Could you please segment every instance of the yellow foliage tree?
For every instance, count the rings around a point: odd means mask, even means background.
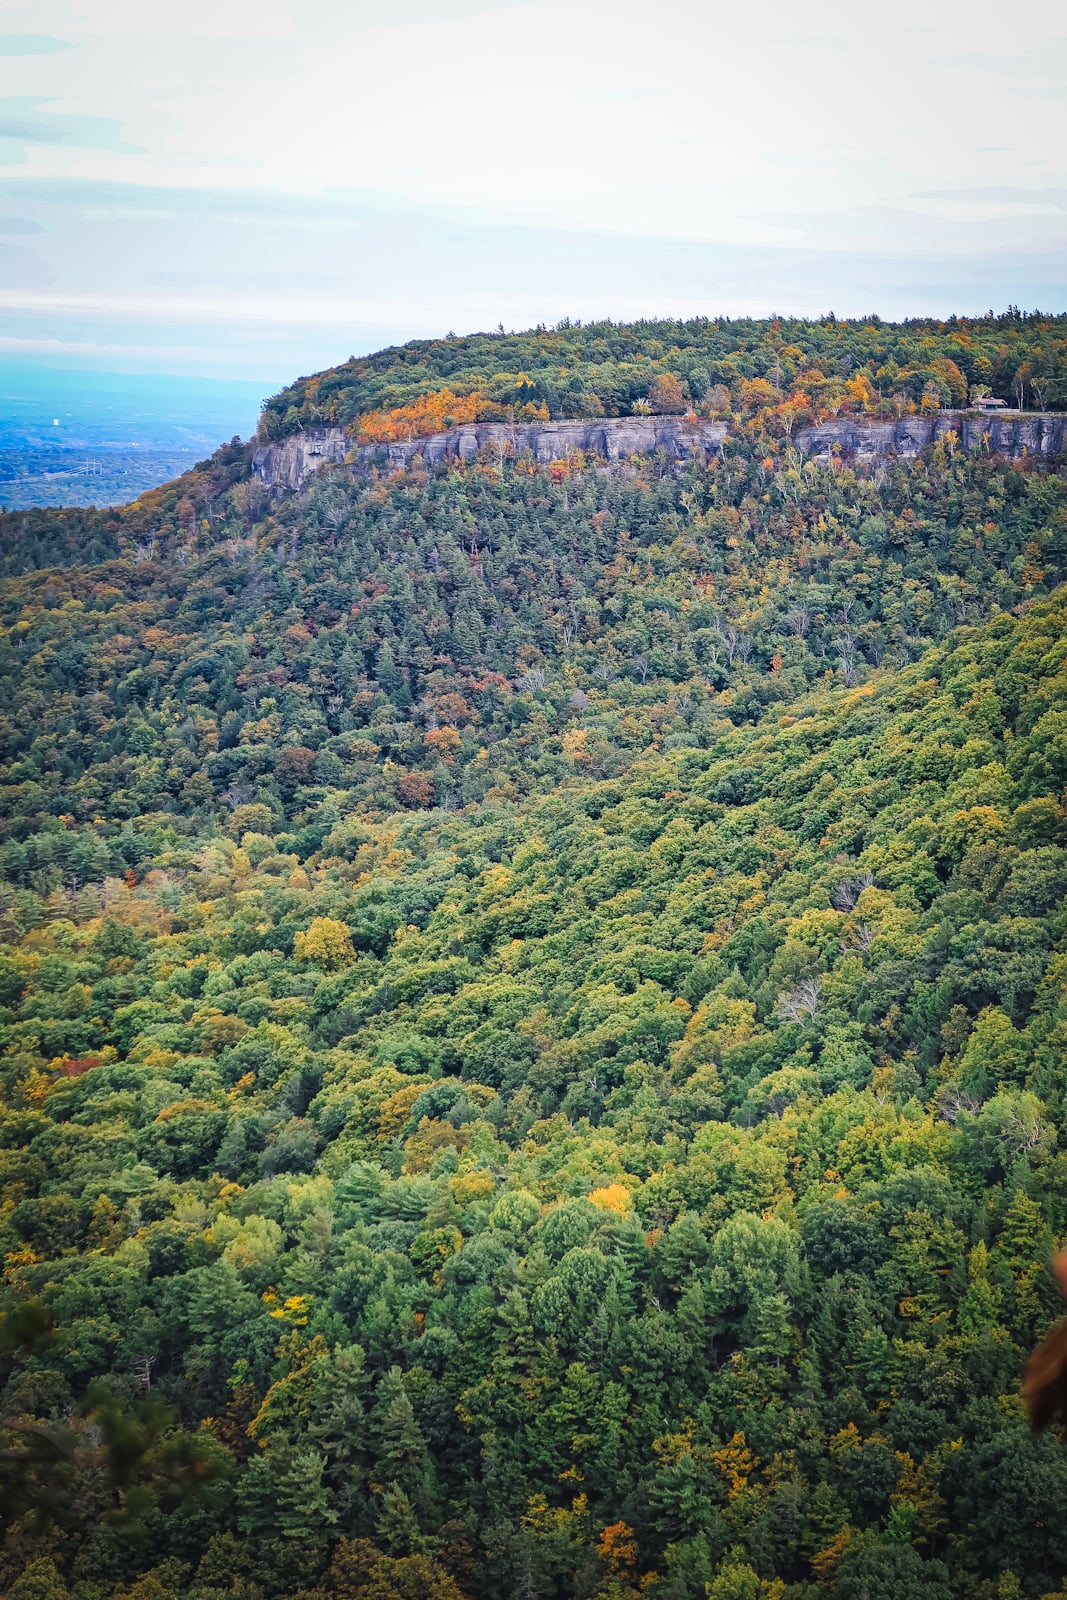
[[[649,402],[653,411],[658,414],[678,414],[686,410],[687,398],[680,381],[674,374],[669,372],[657,375],[653,380],[649,392]]]
[[[461,745],[460,735],[455,728],[448,726],[429,730],[424,736],[424,744],[447,765],[451,766],[454,762]]]
[[[339,970],[354,961],[355,953],[347,925],[339,920],[326,917],[320,917],[313,920],[306,931],[297,933],[295,939],[295,952],[298,959],[311,961],[329,971]]]
[[[427,437],[453,426],[477,421],[480,411],[486,404],[485,397],[476,393],[459,396],[447,388],[423,396],[406,406],[368,412],[358,420],[357,439],[367,442],[396,442],[418,437]]]
[[[578,728],[565,730],[561,741],[564,752],[577,764],[587,764],[590,758],[587,746],[587,730]]]

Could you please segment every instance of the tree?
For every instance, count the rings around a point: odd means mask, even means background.
[[[650,386],[648,397],[652,411],[658,414],[679,414],[686,409],[687,398],[681,382],[674,374],[669,372],[656,375]]]
[[[834,1600],[950,1600],[951,1592],[947,1567],[940,1561],[924,1560],[910,1545],[872,1543],[863,1545],[856,1543],[846,1552],[841,1562],[833,1594]]]
[[[70,1591],[62,1580],[53,1561],[47,1557],[31,1561],[7,1592],[11,1600],[69,1600]]]
[[[821,980],[817,975],[803,979],[793,990],[779,996],[778,1005],[778,1015],[785,1022],[803,1022],[813,1019],[820,1011],[820,1002]]]
[[[397,782],[397,796],[403,806],[412,809],[425,809],[434,805],[435,791],[432,780],[423,773],[415,772],[408,772],[401,775]]]
[[[341,1539],[336,1548],[329,1571],[330,1590],[342,1600],[464,1600],[463,1593],[452,1577],[435,1562],[423,1556],[391,1557],[382,1553],[367,1539]]]
[[[278,1476],[275,1494],[275,1524],[281,1536],[320,1550],[326,1549],[339,1515],[323,1481],[325,1458],[313,1450],[303,1450],[296,1453]]]
[[[314,962],[328,972],[342,969],[356,958],[348,926],[339,920],[328,917],[315,917],[304,932],[297,933],[294,943],[295,952],[298,959]]]

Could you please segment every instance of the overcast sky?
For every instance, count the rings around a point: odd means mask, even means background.
[[[943,314],[1017,305],[1067,311],[1067,147],[1063,138],[1067,60],[1067,9],[1060,0],[1036,0],[1014,11],[988,0],[905,0],[879,6],[787,0],[535,0],[186,0],[168,7],[134,0],[3,0],[0,41],[0,355],[134,370],[246,375],[274,382],[409,336],[578,318],[734,313]]]

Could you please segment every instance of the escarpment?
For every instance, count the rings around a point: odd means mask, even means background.
[[[296,493],[321,467],[346,463],[354,474],[405,469],[418,458],[429,467],[472,459],[484,448],[511,457],[528,456],[543,465],[580,451],[614,465],[631,456],[661,451],[673,462],[707,458],[721,447],[731,431],[727,422],[671,416],[638,416],[619,419],[580,419],[531,424],[483,423],[461,425],[430,436],[390,442],[357,443],[342,427],[307,429],[261,447],[254,453],[253,474],[276,494]],[[983,449],[1015,459],[1028,455],[1048,459],[1064,451],[1067,413],[988,414],[945,410],[929,416],[914,415],[887,421],[843,416],[796,430],[792,446],[805,455],[872,461],[915,457],[930,445],[954,435],[959,447],[970,452]]]
[[[347,461],[354,472],[404,469],[418,456],[429,466],[472,459],[486,447],[512,457],[528,455],[542,465],[580,451],[614,464],[627,457],[662,450],[674,462],[697,457],[704,459],[719,448],[728,434],[727,423],[702,419],[691,421],[675,416],[637,416],[620,419],[581,419],[531,424],[471,423],[426,437],[386,443],[357,443],[339,427],[307,430],[262,447],[254,454],[254,474],[278,494],[298,490],[314,472],[325,465]]]
[[[877,421],[851,417],[840,417],[798,430],[794,436],[795,448],[812,455],[850,454],[862,460],[914,457],[931,445],[954,433],[960,447],[968,451],[983,449],[1015,459],[1025,455],[1048,457],[1059,455],[1064,447],[1067,413],[1021,413],[993,414],[976,411],[943,410],[930,415],[913,415],[890,421]]]

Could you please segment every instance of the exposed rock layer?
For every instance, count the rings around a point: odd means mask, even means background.
[[[980,413],[945,410],[930,416],[908,416],[897,421],[879,422],[843,416],[796,432],[793,443],[805,454],[827,455],[836,449],[862,459],[912,457],[953,431],[962,447],[968,451],[985,447],[1014,459],[1026,454],[1045,457],[1059,454],[1064,449],[1067,414],[1031,413]]]
[[[463,425],[429,437],[385,444],[357,444],[339,427],[304,431],[263,447],[254,454],[254,473],[276,492],[297,490],[322,466],[347,460],[356,471],[377,468],[387,471],[401,469],[419,455],[430,467],[450,460],[469,460],[485,447],[521,456],[528,453],[539,463],[553,462],[579,450],[612,462],[632,455],[662,450],[674,461],[697,455],[703,459],[718,448],[727,435],[727,424],[703,419],[690,423],[677,416],[581,420],[528,424],[487,423]]]
[[[276,493],[296,492],[322,466],[347,462],[355,472],[402,470],[419,456],[431,467],[452,460],[471,460],[483,447],[518,455],[529,453],[538,463],[547,463],[579,450],[613,463],[629,456],[661,450],[674,462],[696,456],[706,459],[727,438],[727,423],[704,420],[690,422],[678,417],[633,417],[607,420],[579,420],[530,424],[466,424],[426,438],[385,444],[356,444],[341,427],[307,430],[261,447],[254,455],[254,474]],[[800,452],[824,457],[835,453],[864,460],[912,457],[953,431],[964,450],[987,448],[1014,458],[1027,454],[1046,458],[1064,451],[1067,415],[1039,413],[982,414],[945,410],[930,417],[914,416],[887,422],[841,417],[796,431],[793,442]]]

